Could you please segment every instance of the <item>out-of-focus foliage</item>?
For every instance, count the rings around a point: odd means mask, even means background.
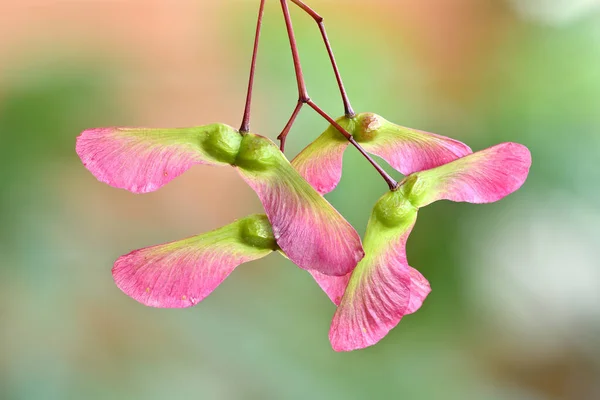
[[[310,1],[323,15],[356,111],[374,111],[397,123],[454,137],[478,150],[503,141],[517,141],[530,147],[534,163],[527,183],[519,192],[494,205],[438,203],[424,209],[408,243],[408,260],[430,280],[433,290],[420,312],[407,317],[378,346],[347,354],[333,353],[326,337],[334,307],[306,273],[276,256],[240,267],[219,289],[195,308],[177,311],[145,308],[119,292],[109,272],[116,257],[133,249],[205,232],[261,209],[258,201],[234,174],[199,166],[156,193],[138,196],[100,184],[83,167],[74,152],[75,138],[84,128],[106,125],[189,126],[219,121],[236,126],[241,116],[257,1],[54,2],[14,0],[0,6],[0,304],[0,398],[5,399],[282,399],[592,399],[600,396],[600,264],[600,168],[600,16],[594,7],[562,8],[552,1],[552,20],[535,15],[550,15],[548,2],[454,0],[349,2]],[[268,5],[260,59],[253,128],[274,139],[295,106],[295,85],[289,50],[277,2]],[[387,187],[352,148],[346,153],[343,180],[328,198],[362,234],[373,205]],[[292,10],[311,97],[333,115],[342,110],[327,57],[312,19]],[[306,109],[289,137],[290,158],[326,128],[326,123]]]

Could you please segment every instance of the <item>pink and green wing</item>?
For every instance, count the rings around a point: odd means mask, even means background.
[[[253,215],[213,231],[179,241],[150,247],[134,251],[117,259],[112,272],[116,285],[126,294],[144,305],[162,308],[183,308],[193,306],[209,295],[238,265],[264,257],[277,248],[266,215]]]
[[[410,288],[410,300],[405,315],[411,314],[419,310],[427,296],[431,292],[431,288],[429,283],[427,279],[417,270],[409,266],[410,272],[411,281]]]
[[[369,113],[362,113],[357,116],[354,137],[366,151],[382,158],[395,169],[405,175],[443,165],[473,152],[466,144],[450,138],[401,126],[394,124],[375,114]]]
[[[339,306],[344,293],[352,274],[352,272],[342,276],[331,276],[320,273],[316,271],[309,271],[309,272],[319,286],[336,306]]]
[[[407,312],[410,303],[411,287],[410,269],[407,263],[404,248],[409,232],[408,230],[400,237],[390,241],[385,249],[372,249],[368,246],[365,238],[366,256],[357,267],[353,273],[340,303],[334,315],[330,329],[329,336],[333,349],[337,351],[350,351],[367,347],[375,344],[388,334],[390,330],[396,326]]]
[[[369,113],[362,113],[351,119],[344,117],[339,118],[337,122],[352,134],[356,140],[366,151],[382,158],[394,168],[406,175],[419,171],[439,166],[471,153],[471,149],[465,144],[453,139],[396,125],[375,114]],[[343,154],[350,143],[331,125],[324,133],[300,153],[292,162],[297,171],[321,194],[326,194],[332,191],[338,184],[342,176]]]
[[[339,183],[342,175],[343,155],[349,144],[348,140],[333,126],[329,126],[318,138],[309,145],[292,160],[291,164],[308,183],[319,193],[323,195],[328,193],[335,189]],[[351,130],[350,125],[353,125],[353,120],[342,117],[336,121],[346,129]]]
[[[503,143],[472,154],[452,162],[436,168],[416,173],[406,178],[400,190],[405,192],[415,206],[422,207],[436,201],[445,199],[457,202],[484,203],[489,203],[497,201],[519,189],[523,185],[527,178],[531,164],[531,155],[527,147],[516,143]]]
[[[364,243],[366,255],[353,272],[332,321],[329,336],[333,349],[337,351],[350,351],[367,347],[378,343],[410,311],[416,310],[424,298],[420,283],[411,306],[411,298],[413,287],[411,269],[406,260],[406,242],[416,220],[417,210],[408,203],[400,192],[388,192],[377,204],[368,225]]]
[[[236,161],[240,175],[254,190],[261,201],[272,226],[278,245],[295,264],[304,269],[317,271],[327,275],[343,276],[352,271],[364,254],[360,238],[352,226],[293,168],[274,143],[261,136],[246,133],[243,139],[239,155]]]
[[[352,273],[342,276],[328,276],[315,271],[309,271],[311,275],[315,280],[319,286],[336,306],[339,306],[342,298],[350,280]],[[409,266],[411,282],[410,285],[410,302],[406,314],[411,314],[417,311],[421,306],[427,296],[431,291],[430,284],[419,271]]]
[[[225,165],[233,162],[241,137],[233,128],[220,124],[213,124],[200,127],[165,129],[115,127],[90,129],[86,130],[77,138],[76,151],[85,166],[97,179],[114,187],[125,189],[134,193],[145,193],[155,191],[196,164]]]

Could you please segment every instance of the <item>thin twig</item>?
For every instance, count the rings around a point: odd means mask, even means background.
[[[299,100],[305,104],[309,99],[305,81],[299,56],[297,44],[290,14],[288,5],[286,0],[281,0],[281,4],[284,16],[286,27],[291,49],[295,71],[298,88]]]
[[[323,110],[314,103],[309,97],[302,69],[296,40],[294,32],[288,5],[286,0],[280,0],[286,25],[286,27],[290,43],[298,88],[298,103],[291,117],[283,131],[279,136],[280,140],[282,139],[281,148],[284,148],[285,139],[299,112],[303,105],[306,104],[312,108],[338,130],[341,134],[345,136],[348,140],[373,166],[383,178],[386,182],[391,190],[397,189],[398,183],[384,170],[378,164],[354,139],[352,135],[341,126]],[[299,4],[295,2],[304,9],[310,9],[302,3],[303,7]]]
[[[265,5],[265,0],[261,0],[259,8],[253,51],[247,94],[243,118],[239,132],[244,133],[249,132],[250,125],[251,109],[254,82],[258,49],[259,44]]]
[[[318,26],[329,56],[334,72],[341,95],[345,111],[345,115],[349,118],[354,118],[355,113],[351,105],[344,85],[341,76],[325,27],[323,17],[303,2],[299,0],[291,0],[292,2],[303,10],[314,19]]]
[[[296,106],[288,122],[281,133],[277,138],[280,142],[280,150],[284,153],[286,140],[287,136],[301,109],[304,104],[302,101],[298,101]]]

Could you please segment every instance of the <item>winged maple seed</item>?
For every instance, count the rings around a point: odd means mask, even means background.
[[[356,141],[368,152],[382,158],[395,169],[405,175],[444,164],[473,152],[467,145],[451,138],[396,125],[373,113],[362,113],[350,118],[344,116],[335,120],[351,133]],[[339,134],[334,126],[330,126],[313,142],[302,151],[292,162],[294,166],[299,172],[319,193],[324,194],[331,192],[338,184],[341,178],[343,155],[349,143]]]
[[[145,305],[163,308],[183,308],[195,305],[211,293],[240,264],[259,259],[278,249],[269,221],[265,215],[256,214],[234,222],[216,230],[179,241],[137,250],[118,258],[113,268],[113,277],[118,287],[126,294]]]
[[[225,124],[214,124],[196,127],[163,129],[111,127],[85,130],[77,139],[76,150],[84,164],[97,179],[112,186],[136,193],[145,193],[157,190],[195,165],[232,166],[259,197],[266,214],[254,214],[213,231],[182,240],[137,250],[121,257],[114,263],[113,276],[118,287],[129,296],[148,306],[174,308],[193,306],[210,294],[237,266],[278,251],[309,272],[337,307],[328,335],[335,351],[349,351],[373,345],[383,338],[404,316],[418,310],[431,290],[429,283],[417,270],[408,265],[405,246],[417,218],[418,209],[438,200],[478,203],[495,202],[520,188],[527,178],[531,162],[529,150],[520,144],[505,143],[474,153],[467,145],[451,138],[399,126],[373,113],[355,114],[351,106],[323,24],[323,18],[300,0],[289,0],[311,16],[318,24],[335,73],[346,115],[335,121],[309,98],[302,70],[287,1],[280,0],[292,53],[298,87],[298,102],[287,124],[279,136],[280,148],[267,138],[249,132],[251,102],[257,54],[265,0],[260,0],[259,12],[247,96],[241,128],[237,130]],[[353,145],[379,173],[390,189],[375,205],[368,224],[363,245],[356,231],[322,196],[336,188],[341,178],[344,152],[349,144]],[[290,163],[282,153],[287,135],[305,103],[332,124]],[[406,177],[399,185],[369,154],[378,156]]]
[[[375,344],[400,322],[403,316],[414,312],[419,309],[430,290],[429,284],[419,272],[409,266],[406,256],[406,243],[417,218],[418,209],[439,200],[445,199],[457,202],[488,203],[497,201],[519,189],[527,178],[531,163],[531,154],[525,146],[514,143],[503,143],[434,168],[416,172],[406,177],[397,190],[386,193],[376,204],[370,218],[364,239],[365,256],[352,273],[342,277],[325,276],[316,272],[310,272],[321,287],[338,307],[335,313],[330,330],[330,340],[334,349],[338,351],[348,351],[362,348]]]

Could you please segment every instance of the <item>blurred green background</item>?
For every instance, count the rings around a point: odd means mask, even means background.
[[[599,399],[600,393],[600,16],[597,0],[516,0],[330,1],[308,0],[324,17],[355,110],[377,112],[395,123],[458,138],[478,150],[503,141],[517,141],[530,147],[534,161],[529,180],[519,192],[493,205],[438,203],[424,209],[408,244],[409,261],[430,280],[433,291],[419,312],[406,318],[377,346],[351,353],[333,353],[327,335],[334,307],[307,274],[276,255],[241,267],[202,304],[187,310],[148,309],[125,296],[114,286],[110,272],[114,259],[130,250],[203,232],[262,209],[253,192],[229,169],[196,167],[155,194],[135,195],[101,184],[82,166],[74,151],[76,137],[83,129],[99,126],[191,126],[219,121],[238,127],[242,110],[258,1],[147,0],[99,1],[7,0],[0,7],[0,399],[528,399]],[[252,127],[275,140],[296,103],[296,86],[279,4],[269,0],[260,57]],[[343,183],[328,198],[362,234],[375,200],[387,190],[385,184],[355,151],[347,151]],[[330,115],[343,112],[326,54],[313,21],[296,9],[292,9],[310,94]],[[325,122],[306,108],[291,133],[287,153],[290,159],[327,127]]]

